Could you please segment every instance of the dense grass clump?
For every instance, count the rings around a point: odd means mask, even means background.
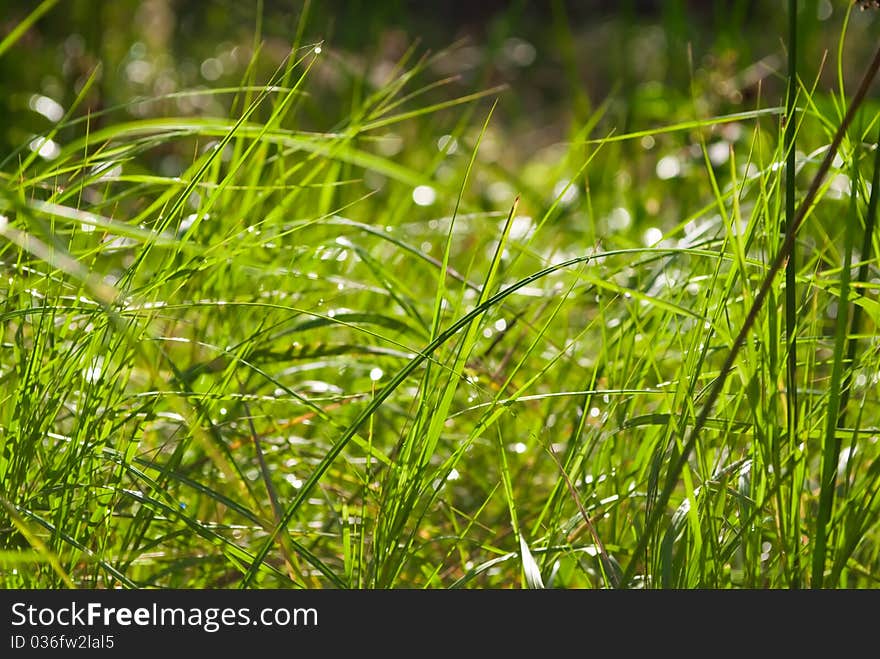
[[[500,117],[517,89],[485,86],[453,94],[454,79],[436,75],[436,62],[454,60],[462,45],[432,55],[411,47],[378,81],[350,72],[328,44],[307,41],[303,26],[275,73],[261,74],[268,57],[256,46],[238,84],[139,97],[96,111],[85,106],[102,72],[85,77],[73,103],[40,134],[26,138],[0,164],[0,584],[4,587],[803,587],[873,587],[880,578],[880,354],[876,218],[880,168],[880,108],[869,68],[862,85],[844,76],[850,20],[877,28],[877,19],[849,8],[835,56],[807,64],[793,52],[776,93],[714,84],[702,68],[676,101],[647,85],[612,92],[603,104],[575,94],[575,118],[563,143],[529,154]],[[329,100],[322,79],[352,74],[352,94]],[[0,41],[0,57],[10,57],[23,30]],[[806,29],[792,19],[786,44]],[[834,88],[819,80],[837,67]]]

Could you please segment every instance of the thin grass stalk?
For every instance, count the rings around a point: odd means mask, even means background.
[[[784,136],[784,150],[786,154],[785,209],[784,236],[793,231],[796,209],[795,201],[796,191],[796,98],[798,89],[797,62],[798,23],[797,18],[798,0],[789,0],[788,75],[788,85],[786,105],[786,122]],[[797,250],[794,243],[786,266],[785,279],[785,317],[787,434],[789,446],[797,444],[798,408],[797,381],[797,299],[796,290]],[[798,552],[794,551],[791,559],[795,562],[789,584],[796,589],[799,579]],[[780,490],[778,489],[781,533],[783,537],[787,537]],[[794,516],[791,521],[795,541],[792,547],[797,547],[798,516]],[[775,448],[776,465],[780,464],[778,439]]]
[[[788,234],[793,230],[796,208],[795,204],[796,154],[796,98],[798,86],[797,79],[797,0],[789,0],[788,88],[786,106],[786,123],[784,135],[784,148],[786,155],[786,201],[784,233]],[[786,265],[785,305],[786,323],[785,329],[787,350],[787,395],[788,429],[789,437],[793,439],[797,431],[797,389],[796,384],[797,366],[796,336],[797,332],[796,267],[796,246],[793,246]]]

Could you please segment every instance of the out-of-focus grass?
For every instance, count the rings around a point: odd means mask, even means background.
[[[786,143],[794,143],[794,197],[802,197],[846,108],[851,53],[842,37],[877,28],[877,17],[854,11],[826,63],[810,59],[816,20],[803,15],[795,134],[785,140],[781,45],[756,63],[697,62],[683,84],[639,81],[639,68],[622,61],[621,83],[602,98],[578,88],[578,41],[560,4],[551,25],[568,72],[561,96],[574,104],[549,127],[561,139],[537,150],[539,129],[514,110],[531,88],[496,88],[490,74],[466,88],[440,70],[467,59],[467,44],[431,54],[412,45],[378,75],[327,42],[312,41],[303,22],[278,67],[260,37],[236,81],[118,100],[121,105],[85,112],[112,72],[86,76],[63,112],[34,96],[52,126],[21,139],[0,173],[0,320],[0,557],[3,586],[256,587],[778,587],[795,585],[874,586],[877,572],[878,384],[876,269],[877,96],[863,107],[798,238],[794,302],[778,281],[682,473],[671,469],[780,245],[786,202]],[[668,8],[662,17],[668,47],[653,47],[687,68],[687,50],[672,38],[690,30],[686,17]],[[660,523],[646,536],[645,522],[669,478],[675,487]],[[787,376],[785,319],[794,304],[798,360]],[[653,32],[632,27],[622,45],[648,43]],[[822,520],[827,547],[816,560],[817,518]],[[727,45],[748,53],[749,39]],[[823,85],[829,70],[844,80]],[[834,498],[827,492],[835,462]]]

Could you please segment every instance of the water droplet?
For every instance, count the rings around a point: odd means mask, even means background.
[[[383,377],[384,373],[382,369],[377,367],[375,367],[370,370],[369,376],[372,382],[377,382]]]
[[[129,80],[136,84],[144,84],[149,80],[153,72],[153,67],[151,63],[141,59],[134,59],[127,64],[125,68],[126,75]]]
[[[521,240],[527,238],[532,232],[534,228],[534,223],[532,217],[528,216],[518,216],[513,219],[510,230],[510,238],[514,240]],[[504,221],[502,222],[501,230],[503,228]]]
[[[28,104],[29,108],[35,112],[43,116],[50,121],[55,122],[59,121],[64,116],[64,108],[58,103],[49,97],[37,94],[35,94],[30,97]]]
[[[513,64],[519,67],[525,67],[530,65],[535,61],[537,52],[535,46],[522,38],[512,37],[505,40],[503,47],[503,53],[508,60]]]
[[[394,133],[389,133],[382,136],[377,140],[376,147],[380,154],[387,157],[391,157],[396,155],[402,150],[404,142],[402,137]]]
[[[437,147],[442,153],[444,150],[447,155],[451,155],[457,152],[458,148],[458,142],[456,138],[451,135],[447,134],[440,137],[437,142]]]
[[[42,137],[35,137],[30,141],[29,146],[30,150],[38,153],[43,159],[50,160],[57,158],[61,152],[60,146],[53,140]]]
[[[566,206],[570,205],[579,197],[579,192],[575,183],[569,180],[560,180],[555,184],[553,191],[553,198],[556,199],[558,198],[561,205]]]
[[[220,59],[212,57],[207,59],[202,62],[200,69],[201,74],[206,80],[213,81],[217,80],[224,72],[224,67],[222,62]]]
[[[99,356],[93,359],[90,365],[83,371],[83,376],[87,383],[94,383],[101,379],[103,370],[104,358]]]
[[[730,154],[730,146],[728,142],[724,141],[720,141],[709,145],[707,150],[709,159],[712,164],[718,167],[728,161]]]
[[[643,241],[646,246],[651,246],[656,244],[662,240],[663,234],[661,230],[655,227],[650,227],[644,232],[643,237]]]

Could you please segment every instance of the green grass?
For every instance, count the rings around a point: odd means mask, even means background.
[[[329,103],[319,84],[329,69],[348,76],[329,44],[307,42],[301,23],[289,57],[267,78],[259,47],[237,86],[178,91],[151,102],[209,98],[223,114],[132,116],[142,98],[92,114],[83,108],[98,75],[87,78],[62,120],[3,160],[0,173],[0,582],[3,587],[448,587],[684,588],[875,587],[880,577],[880,388],[877,215],[880,115],[876,94],[863,103],[844,72],[850,21],[878,20],[854,12],[841,29],[835,57],[824,63],[791,57],[787,99],[758,93],[749,104],[731,104],[696,72],[678,101],[661,104],[644,85],[615,90],[604,103],[572,91],[576,120],[563,144],[522,157],[517,134],[500,117],[519,91],[485,86],[459,94],[432,66],[456,53],[408,50],[380,85],[354,75],[351,95]],[[574,50],[560,3],[553,22],[570,59]],[[23,29],[0,41],[0,57],[14,53]],[[830,92],[818,76],[836,68],[837,83]],[[160,163],[174,153],[181,171],[168,173]],[[809,33],[806,17],[787,36]]]

